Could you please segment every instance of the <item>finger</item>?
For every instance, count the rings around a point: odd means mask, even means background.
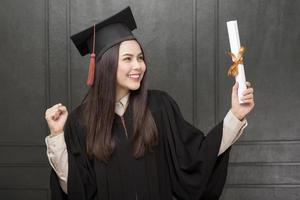
[[[66,110],[66,107],[62,105],[57,108],[60,109]]]
[[[243,103],[249,104],[253,104],[254,100],[253,102],[253,99],[249,99],[247,100],[243,100]]]
[[[45,115],[50,112],[52,112],[52,110],[56,109],[63,104],[59,103],[57,104],[56,104],[51,107],[47,109],[46,108]]]
[[[247,87],[250,87],[251,85],[251,83],[247,81],[245,82]]]
[[[56,120],[60,117],[61,113],[61,111],[58,111],[53,114],[55,115],[52,115],[51,119]]]
[[[246,100],[253,99],[253,94],[251,94],[241,97],[242,100]]]
[[[67,112],[67,108],[64,106],[60,106],[58,109],[63,113]]]
[[[46,115],[46,119],[50,119],[55,120],[59,117],[62,111],[61,112],[58,108],[54,108],[50,110]]]
[[[49,109],[54,110],[55,110],[55,111],[62,107],[65,107],[60,103],[55,105],[51,108]]]
[[[246,98],[251,97],[255,96],[254,95],[253,93],[249,93],[247,94],[243,94],[245,95],[241,96],[245,98],[246,96]]]
[[[54,116],[53,117],[52,115],[51,120],[56,121],[57,121],[58,117]]]
[[[55,113],[54,114],[57,119],[60,115],[61,115],[62,111],[58,109],[57,109]]]
[[[235,94],[236,94],[236,93],[238,89],[238,82],[235,82],[235,83],[232,88],[232,93]]]
[[[254,93],[254,89],[252,88],[248,88],[244,90],[246,91],[243,92],[243,95],[245,95],[249,94]]]
[[[45,116],[45,117],[47,120],[53,118],[51,117],[55,114],[55,110],[52,108],[50,108],[46,111]]]
[[[50,108],[54,108],[53,109],[57,108],[63,104],[59,103],[54,105]]]
[[[251,94],[253,94],[253,91],[251,90],[246,90],[248,91],[245,90],[242,95],[243,96]]]
[[[48,110],[46,114],[46,116],[51,116],[55,114],[58,110],[58,107],[53,107],[49,109]]]

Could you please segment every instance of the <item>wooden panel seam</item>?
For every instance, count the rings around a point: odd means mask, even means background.
[[[0,147],[7,147],[7,146],[11,147],[9,146],[14,147],[20,147],[24,146],[29,147],[27,146],[38,147],[45,147],[45,143],[39,144],[41,143],[24,143],[9,141],[5,141],[7,142],[2,142],[0,143]]]
[[[44,191],[48,193],[48,188],[42,187],[41,188],[37,187],[0,187],[0,190],[37,190]]]
[[[300,139],[298,140],[243,140],[239,141],[233,145],[266,145],[283,144],[300,144]]]
[[[300,188],[300,184],[227,184],[226,183],[225,188]]]
[[[0,168],[5,167],[50,167],[50,164],[47,162],[32,162],[28,163],[30,162],[25,163],[27,162],[22,162],[14,163],[2,162],[4,163],[0,163]]]
[[[67,0],[66,3],[66,11],[67,9],[66,18],[67,22],[66,23],[66,37],[67,43],[66,48],[67,54],[67,87],[68,99],[67,105],[70,110],[68,111],[71,111],[72,100],[71,97],[72,97],[71,90],[71,50],[70,35],[71,17],[70,0]]]
[[[229,166],[233,167],[240,166],[300,166],[300,162],[229,162]]]
[[[219,0],[216,0],[215,3],[215,7],[214,11],[215,17],[215,35],[214,54],[214,80],[215,96],[214,103],[215,111],[214,116],[215,114],[215,125],[219,120],[219,51],[218,53],[219,45]]]
[[[46,104],[44,111],[45,112],[47,108],[50,104],[51,100],[50,87],[51,87],[50,78],[50,65],[49,54],[50,50],[49,43],[49,25],[49,0],[45,0],[44,3],[45,4],[44,9],[45,13],[44,20],[45,27],[44,28],[45,46],[45,63],[46,67],[45,74],[45,106]],[[46,123],[44,123],[45,130],[46,136],[48,133],[48,127]]]
[[[197,92],[198,89],[197,84],[197,46],[197,0],[193,0],[193,32],[192,30],[193,35],[192,39],[193,53],[193,75],[193,113],[193,125],[196,125],[198,121],[198,115],[197,111],[198,111],[197,107],[198,103]]]

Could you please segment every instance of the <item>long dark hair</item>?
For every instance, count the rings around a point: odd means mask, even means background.
[[[108,162],[116,146],[116,142],[112,130],[114,117],[116,92],[116,78],[119,56],[119,52],[120,42],[106,51],[101,57],[97,59],[95,71],[94,84],[90,87],[81,104],[83,117],[86,129],[86,146],[87,154],[90,159],[95,158],[106,163]],[[146,70],[138,90],[131,91],[129,100],[133,107],[133,154],[136,158],[141,157],[147,152],[151,151],[153,145],[157,144],[158,136],[157,128],[151,113],[147,105],[147,101]],[[140,45],[143,55],[144,53]]]

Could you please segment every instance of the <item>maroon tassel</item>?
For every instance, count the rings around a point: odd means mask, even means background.
[[[93,52],[90,56],[89,70],[88,75],[87,84],[88,86],[92,86],[94,81],[94,77],[95,65],[95,55]]]
[[[95,51],[95,26],[94,24],[94,28],[93,43],[93,51],[90,56],[89,70],[88,75],[87,84],[88,86],[92,86],[94,82],[95,66],[95,56],[96,58]]]

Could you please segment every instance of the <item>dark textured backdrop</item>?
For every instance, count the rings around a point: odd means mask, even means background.
[[[292,0],[129,0],[84,1],[80,0],[1,0],[0,7],[0,121],[1,125],[0,142],[0,198],[7,200],[12,199],[49,200],[49,167],[45,152],[44,137],[49,133],[43,116],[46,108],[61,101],[70,111],[79,103],[87,89],[85,82],[87,74],[88,56],[82,59],[69,39],[70,35],[79,31],[118,11],[128,5],[132,7],[139,28],[134,33],[142,43],[149,61],[150,87],[165,90],[177,100],[186,119],[204,131],[208,131],[215,123],[223,118],[230,107],[231,88],[234,80],[226,76],[227,70],[230,63],[224,52],[230,49],[225,22],[232,19],[238,19],[241,41],[246,46],[245,65],[247,79],[252,82],[255,89],[256,108],[248,117],[249,125],[239,142],[233,146],[226,188],[223,193],[222,200],[288,200],[300,200],[300,89],[300,25],[300,1]]]

